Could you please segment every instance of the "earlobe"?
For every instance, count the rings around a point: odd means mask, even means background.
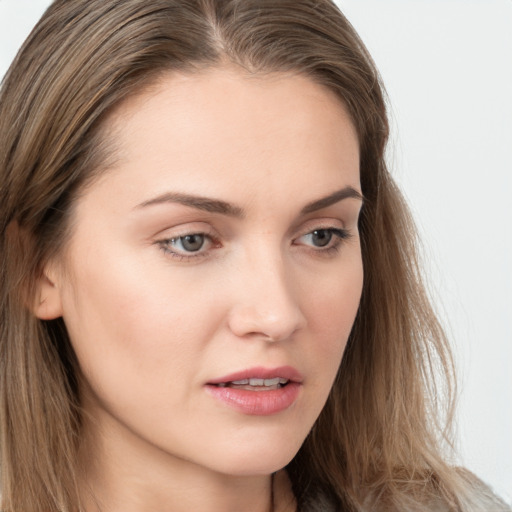
[[[33,310],[34,314],[41,320],[52,320],[61,317],[63,313],[62,308],[62,304],[60,291],[54,280],[45,272],[41,276],[38,281],[37,288]]]

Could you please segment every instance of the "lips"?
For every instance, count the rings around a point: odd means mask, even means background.
[[[237,411],[249,415],[259,415],[264,416],[279,413],[291,407],[298,399],[302,385],[303,378],[297,370],[289,366],[270,369],[261,367],[248,369],[218,378],[207,383],[205,387],[209,394],[224,405]]]

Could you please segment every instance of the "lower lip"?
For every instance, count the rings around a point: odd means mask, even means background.
[[[206,386],[207,391],[215,398],[238,411],[248,415],[258,415],[265,416],[279,413],[289,408],[297,399],[301,385],[296,382],[290,382],[281,388],[267,391],[254,391],[209,385]]]

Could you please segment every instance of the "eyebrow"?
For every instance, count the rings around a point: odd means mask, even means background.
[[[152,199],[145,201],[137,206],[136,209],[167,203],[176,203],[180,204],[211,213],[216,213],[237,218],[245,218],[245,212],[242,208],[233,204],[217,199],[174,192],[167,192]],[[304,206],[301,211],[301,215],[305,215],[330,206],[339,202],[345,199],[351,198],[363,201],[363,195],[351,186],[347,186],[327,196],[311,202]]]
[[[221,200],[173,192],[168,192],[140,204],[137,208],[142,208],[154,205],[166,203],[177,203],[197,209],[212,213],[216,213],[243,219],[245,213],[242,208]]]
[[[347,186],[323,198],[314,201],[309,203],[301,209],[301,213],[302,215],[311,213],[321,209],[326,208],[339,202],[345,199],[351,198],[363,201],[363,195],[353,187]]]

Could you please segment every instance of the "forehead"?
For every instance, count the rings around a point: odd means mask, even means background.
[[[261,75],[246,75],[237,70],[221,68],[190,74],[169,74],[162,77],[141,93],[127,100],[116,109],[107,121],[105,130],[116,149],[116,163],[100,177],[96,192],[103,190],[103,201],[110,206],[125,199],[120,212],[162,194],[173,192],[212,197],[238,204],[247,210],[248,203],[254,203],[278,214],[276,204],[292,198],[302,205],[347,186],[359,189],[359,148],[356,131],[343,103],[333,92],[304,76],[280,73]]]

